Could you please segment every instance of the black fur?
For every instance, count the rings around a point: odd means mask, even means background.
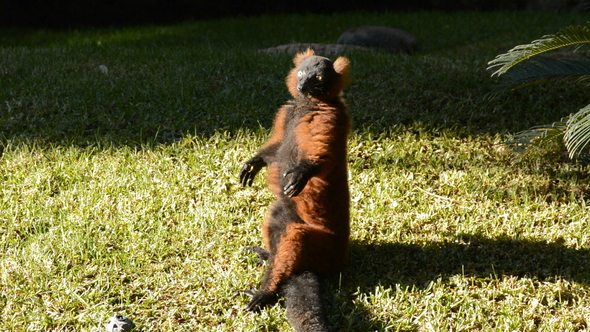
[[[300,274],[291,276],[287,281],[283,288],[283,292],[287,314],[289,320],[297,331],[318,332],[329,331],[324,314],[322,305],[320,281],[316,273],[307,271]]]

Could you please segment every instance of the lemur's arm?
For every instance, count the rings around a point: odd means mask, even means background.
[[[260,149],[257,154],[246,162],[242,167],[239,174],[240,183],[244,186],[251,186],[256,174],[265,166],[269,164],[276,154],[282,142],[287,110],[284,106],[278,112],[274,122],[273,130],[273,134],[265,146]]]

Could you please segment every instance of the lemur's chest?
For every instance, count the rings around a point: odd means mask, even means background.
[[[291,102],[287,111],[286,120],[284,124],[284,142],[296,139],[298,132],[297,128],[303,125],[310,125],[318,111],[317,104],[303,100],[298,100]]]

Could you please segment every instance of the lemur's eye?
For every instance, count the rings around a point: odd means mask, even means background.
[[[304,74],[304,72],[300,70],[300,71],[297,72],[297,77],[302,77]]]
[[[316,77],[318,81],[322,81],[323,80],[323,76],[320,75],[316,76]]]

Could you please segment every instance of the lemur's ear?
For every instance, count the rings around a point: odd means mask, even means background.
[[[297,68],[305,58],[315,55],[315,53],[310,47],[306,51],[296,54],[293,60],[295,67],[291,70],[286,78],[286,82],[289,92],[294,97],[300,96],[296,89],[297,85]]]
[[[350,83],[350,62],[347,58],[343,57],[338,57],[334,62],[334,68],[337,73],[341,75],[342,88]]]
[[[297,53],[293,60],[294,63],[297,68],[305,58],[315,55],[315,53],[313,49],[309,48],[305,51],[300,53]]]

